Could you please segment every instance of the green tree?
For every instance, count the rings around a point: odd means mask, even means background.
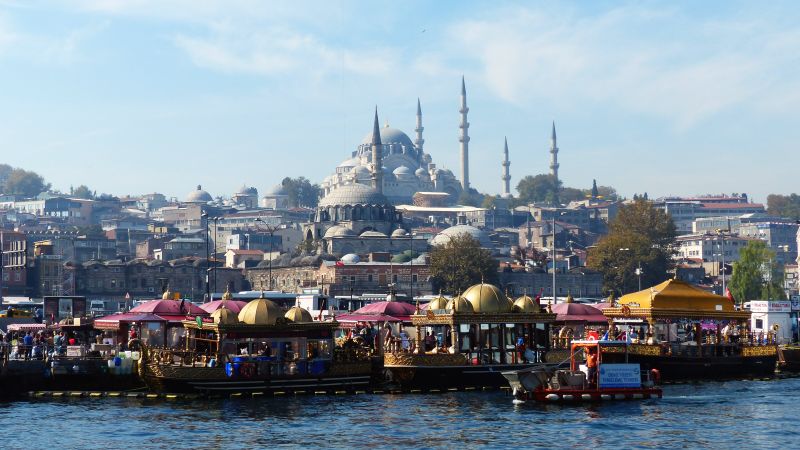
[[[483,203],[485,196],[473,188],[469,188],[468,190],[461,192],[457,201],[458,205],[477,207]]]
[[[41,176],[34,172],[18,168],[14,168],[9,174],[5,182],[4,189],[6,193],[22,195],[28,197],[33,197],[49,189],[50,185]]]
[[[518,183],[516,188],[519,193],[519,199],[527,203],[538,202],[542,202],[555,203],[558,198],[558,193],[561,183],[556,181],[552,175],[546,174],[540,174],[533,176],[529,175],[522,178]]]
[[[93,199],[94,196],[91,190],[85,185],[80,185],[72,190],[72,197],[76,198],[85,199]]]
[[[489,283],[497,283],[499,262],[492,257],[490,251],[481,248],[480,243],[468,234],[460,234],[449,239],[446,244],[433,246],[430,256],[430,272],[434,287],[448,293],[455,293],[460,294],[470,286],[483,281]]]
[[[485,195],[481,204],[481,208],[490,209],[491,209],[495,206],[496,202],[496,197],[492,195]]]
[[[770,194],[767,198],[767,212],[772,215],[782,217],[800,220],[800,195],[793,193],[789,195]]]
[[[306,207],[316,207],[319,201],[321,189],[318,184],[313,184],[307,179],[302,176],[298,178],[293,178],[287,177],[282,180],[282,185],[286,191],[289,205],[293,207],[305,206]]]
[[[782,274],[778,271],[773,263],[775,256],[775,252],[768,248],[765,242],[760,240],[751,240],[739,253],[739,260],[733,263],[733,272],[729,287],[736,301],[740,303],[751,300],[764,299],[784,299],[785,295],[782,286]]]
[[[621,207],[617,216],[609,225],[609,234],[600,240],[588,253],[587,266],[602,273],[604,278],[604,289],[618,294],[637,291],[639,278],[636,273],[638,267],[642,269],[641,282],[643,289],[666,280],[674,266],[672,245],[676,235],[676,229],[673,221],[667,213],[654,207],[647,201],[640,199],[631,204]]]
[[[586,196],[585,192],[579,189],[569,187],[565,187],[560,190],[558,197],[560,202],[566,204],[573,201],[577,201],[584,200]]]

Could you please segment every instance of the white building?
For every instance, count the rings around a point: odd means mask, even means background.
[[[724,251],[724,259],[725,263],[735,262],[739,260],[739,253],[742,248],[747,245],[748,239],[729,235],[704,234],[700,235],[686,235],[677,237],[675,243],[677,253],[675,259],[686,259],[701,260],[705,262],[714,261],[722,261]]]

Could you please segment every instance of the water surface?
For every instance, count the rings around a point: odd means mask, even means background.
[[[365,448],[469,448],[482,447],[567,448],[797,448],[800,439],[796,413],[800,378],[769,381],[742,381],[665,386],[663,400],[561,406],[533,404],[513,405],[509,395],[499,391],[437,394],[316,396],[252,399],[195,400],[154,400],[115,398],[38,399],[0,404],[5,448],[18,449],[45,448],[256,448],[279,447]]]

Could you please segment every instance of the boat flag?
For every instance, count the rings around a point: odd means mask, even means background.
[[[731,302],[731,303],[735,305],[735,300],[729,288],[726,287],[726,290],[725,295]]]

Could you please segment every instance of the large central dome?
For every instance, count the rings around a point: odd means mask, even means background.
[[[371,187],[358,183],[354,183],[340,187],[334,190],[319,202],[319,206],[324,207],[342,205],[384,205],[388,204],[387,198]]]
[[[412,140],[402,130],[387,126],[380,128],[381,143],[384,145],[391,144],[398,144],[410,147],[414,147]],[[372,132],[369,132],[362,141],[361,144],[371,144],[372,140]]]

